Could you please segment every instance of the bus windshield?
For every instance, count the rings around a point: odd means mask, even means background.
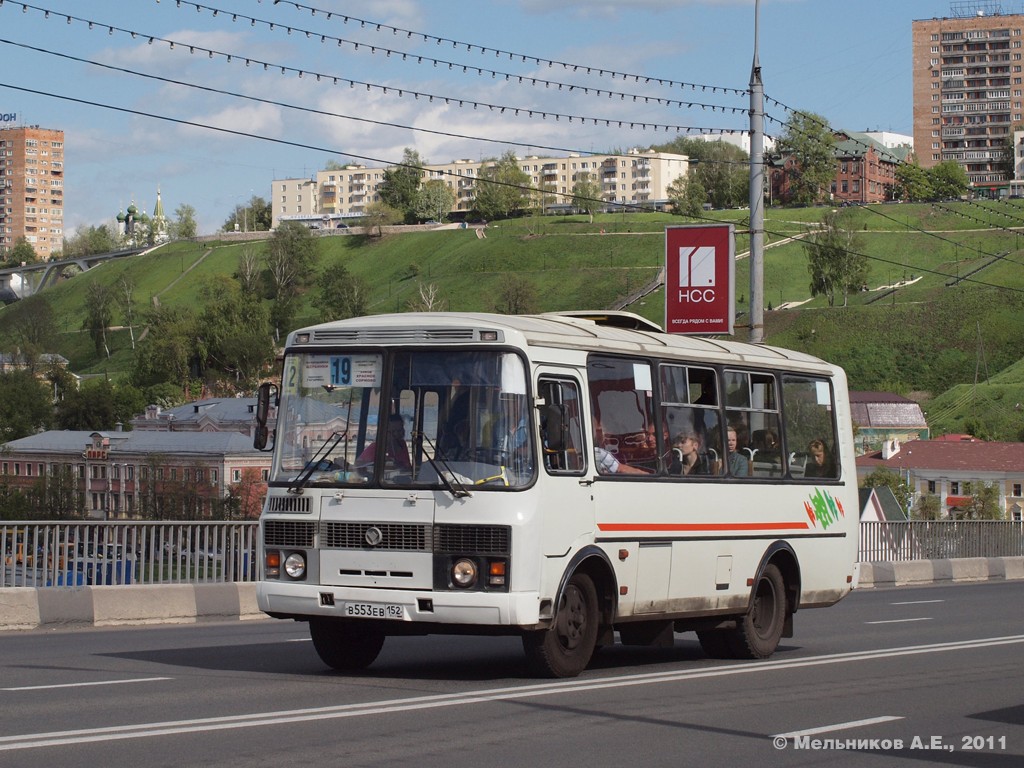
[[[343,350],[291,352],[286,356],[277,423],[275,457],[271,483],[293,486],[358,486],[447,488],[453,492],[523,488],[533,481],[535,446],[527,395],[527,383],[524,362],[516,353],[492,350],[430,350],[347,351]]]

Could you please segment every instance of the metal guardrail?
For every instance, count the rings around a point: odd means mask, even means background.
[[[99,586],[105,585],[240,582],[255,581],[258,521],[220,522],[56,522],[0,521],[0,550],[3,554],[3,565],[0,569],[0,587]]]
[[[256,581],[258,521],[216,522],[58,522],[14,521],[0,523],[0,547],[3,553],[3,565],[0,569],[0,587],[21,587],[238,582]],[[954,521],[861,521],[858,559],[862,562],[888,562],[979,557],[1024,556],[1024,521]]]
[[[864,521],[860,522],[859,562],[898,562],[903,561],[982,557],[1024,556],[1024,521],[940,520],[936,521]]]

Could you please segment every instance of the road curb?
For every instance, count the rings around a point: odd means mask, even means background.
[[[255,583],[227,583],[223,584],[195,584],[28,588],[0,588],[0,631],[37,629],[45,627],[76,626],[108,627],[113,626],[155,624],[186,624],[219,620],[242,620],[266,617],[256,605]]]
[[[155,624],[191,624],[205,621],[242,620],[265,618],[256,603],[255,583],[226,583],[222,584],[193,584],[26,588],[0,588],[0,631],[63,627],[102,627]],[[859,563],[857,588],[894,587],[945,583],[1014,580],[1024,579],[1024,557],[993,557],[922,561]]]
[[[1024,557],[978,557],[940,560],[893,562],[860,563],[857,588],[908,586],[957,582],[971,582],[1024,579]]]

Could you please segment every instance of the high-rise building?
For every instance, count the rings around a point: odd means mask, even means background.
[[[1013,127],[1024,119],[1022,73],[1024,14],[1002,14],[1000,3],[978,0],[952,3],[953,17],[912,21],[913,105],[914,149],[922,167],[929,168],[945,161],[956,161],[964,168],[970,181],[978,189],[994,192],[1008,186],[1007,157]]]
[[[64,131],[29,126],[0,129],[0,258],[5,258],[22,236],[33,247],[39,259],[45,260],[62,250],[64,207]]]

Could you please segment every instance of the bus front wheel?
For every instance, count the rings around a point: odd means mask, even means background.
[[[593,582],[587,574],[575,573],[568,582],[562,595],[553,624],[549,629],[529,633],[523,636],[523,644],[531,670],[543,677],[565,678],[577,676],[586,668],[595,650],[598,632],[599,616],[597,593]]]
[[[750,659],[764,659],[772,655],[777,648],[783,632],[788,609],[784,579],[776,565],[768,564],[764,569],[757,582],[749,611],[743,616],[734,632],[730,634],[730,647],[735,658]]]
[[[359,628],[351,624],[328,619],[311,619],[309,623],[311,636],[315,650],[324,663],[336,670],[343,671],[356,671],[366,669],[376,659],[384,644],[385,635],[377,629]]]

